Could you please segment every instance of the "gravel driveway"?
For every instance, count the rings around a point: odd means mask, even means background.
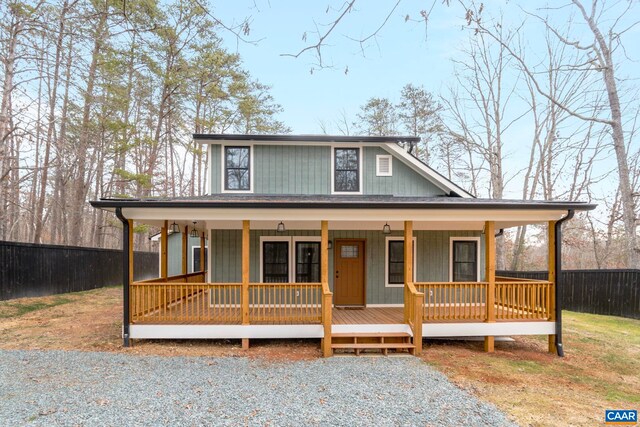
[[[494,406],[480,401],[453,385],[442,375],[415,357],[338,357],[308,361],[272,363],[244,358],[172,357],[133,356],[109,353],[49,351],[0,351],[0,425],[83,425],[90,426],[169,425],[173,426],[220,425],[345,425],[412,425],[513,425]]]

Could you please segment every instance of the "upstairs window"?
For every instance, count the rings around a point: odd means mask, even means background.
[[[360,192],[360,148],[334,148],[334,192]]]
[[[225,171],[224,180],[225,190],[232,191],[250,191],[251,180],[250,175],[250,147],[234,147],[228,146],[224,148],[224,161]]]

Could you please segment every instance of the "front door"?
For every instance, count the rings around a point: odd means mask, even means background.
[[[336,239],[334,247],[334,305],[365,306],[365,241],[353,239]]]

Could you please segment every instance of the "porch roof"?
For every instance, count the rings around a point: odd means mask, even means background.
[[[91,202],[91,206],[111,211],[119,207],[126,218],[154,225],[161,225],[165,219],[188,225],[195,220],[206,224],[208,228],[240,228],[241,219],[252,220],[252,228],[272,228],[280,221],[288,221],[287,229],[318,229],[320,220],[329,220],[331,229],[378,229],[388,221],[394,229],[401,229],[401,221],[412,220],[416,230],[454,229],[481,230],[485,221],[496,221],[496,228],[507,228],[522,225],[558,220],[570,210],[591,211],[596,205],[577,201],[507,200],[448,197],[410,197],[383,195],[311,195],[216,194],[197,197],[162,197],[138,199],[103,199]]]

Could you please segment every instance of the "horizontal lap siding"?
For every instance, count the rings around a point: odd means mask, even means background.
[[[385,235],[380,231],[350,231],[330,230],[329,239],[335,242],[336,239],[366,239],[366,275],[367,287],[366,292],[367,304],[401,304],[403,300],[403,288],[385,288]],[[480,236],[481,232],[467,231],[414,231],[417,241],[417,281],[447,281],[449,273],[449,246],[450,236]],[[213,280],[217,282],[241,282],[241,230],[212,230],[211,245],[213,257]],[[277,233],[273,230],[251,230],[250,235],[250,281],[260,283],[260,236],[319,236],[319,231],[311,230],[296,231],[292,230],[285,233]],[[333,259],[333,250],[329,250],[329,280],[331,289],[333,289],[334,266]],[[483,271],[483,244],[481,239],[480,245],[481,257],[479,270]],[[398,229],[391,236],[401,236],[402,232]]]

